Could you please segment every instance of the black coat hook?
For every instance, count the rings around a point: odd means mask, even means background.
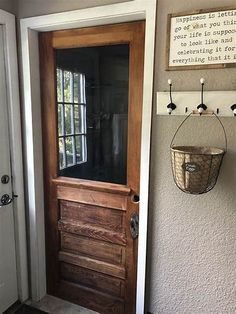
[[[201,87],[201,102],[197,107],[198,111],[200,115],[204,112],[203,111],[207,110],[207,106],[204,103],[203,97],[204,91],[204,87],[205,79],[203,78],[200,79]]]
[[[167,111],[169,114],[169,116],[172,112],[172,111],[176,109],[176,105],[173,103],[172,98],[172,83],[171,79],[168,79],[169,89],[169,94],[170,102],[167,106]]]
[[[233,104],[231,107],[232,112],[233,111],[235,117],[236,115],[236,104]]]

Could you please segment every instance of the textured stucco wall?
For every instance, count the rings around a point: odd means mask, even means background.
[[[174,132],[182,118],[154,117],[153,124],[152,155],[149,230],[149,239],[147,301],[150,312],[154,314],[228,314],[236,312],[236,201],[235,193],[236,179],[236,143],[235,139],[236,129],[236,120],[229,118],[223,118],[229,141],[229,150],[225,158],[216,187],[210,193],[200,196],[193,196],[185,194],[175,187],[170,167],[169,152],[169,145]],[[193,144],[215,145],[220,147],[224,146],[223,134],[221,129],[214,118],[201,118],[193,117],[186,124],[182,131],[177,137],[177,144]]]
[[[217,186],[210,193],[200,196],[193,196],[185,194],[175,187],[172,177],[169,154],[169,145],[173,134],[183,117],[157,117],[154,112],[153,119],[150,201],[148,269],[147,292],[147,309],[154,314],[227,314],[236,313],[236,135],[236,118],[224,118],[223,122],[226,128],[229,142],[229,150],[225,158]],[[201,0],[178,0],[158,0],[158,6],[156,47],[155,92],[167,89],[167,79],[172,78],[175,90],[181,91],[198,90],[200,77],[206,77],[206,90],[236,90],[236,69],[199,70],[177,71],[167,72],[164,68],[165,56],[166,22],[167,14],[189,10],[236,5],[235,1]],[[191,118],[179,135],[177,140],[179,144],[190,144],[223,145],[223,135],[215,119],[203,117],[203,119]]]

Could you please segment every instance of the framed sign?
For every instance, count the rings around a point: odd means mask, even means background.
[[[215,68],[236,67],[236,7],[232,8],[221,8],[195,11],[168,15],[167,32],[167,47],[166,70],[183,70],[192,69]]]

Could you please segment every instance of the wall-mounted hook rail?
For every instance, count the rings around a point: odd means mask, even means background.
[[[199,112],[199,110],[193,110],[192,113],[194,115],[210,116],[214,114],[214,111],[212,110],[204,110],[203,112]]]
[[[235,104],[236,96],[236,91],[204,91],[204,103],[207,107],[207,111],[214,111],[218,116],[227,117],[233,117],[234,115],[232,107],[232,104]],[[199,91],[179,91],[177,92],[172,92],[172,97],[177,105],[175,110],[172,111],[172,115],[180,115],[184,116],[197,109],[197,105],[199,102]],[[157,92],[157,115],[169,115],[166,109],[166,105],[169,101],[169,92]]]

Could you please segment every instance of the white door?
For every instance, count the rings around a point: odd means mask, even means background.
[[[14,224],[13,203],[3,206],[2,203],[2,196],[7,195],[11,198],[12,194],[11,169],[10,158],[9,132],[8,123],[7,97],[6,74],[5,67],[4,44],[4,37],[3,26],[0,24],[0,207],[0,280],[0,314],[15,302],[18,298],[17,282],[16,263],[15,238],[14,231]],[[2,175],[8,175],[10,179],[8,183],[2,183]],[[6,198],[4,202],[8,203],[9,202]]]

